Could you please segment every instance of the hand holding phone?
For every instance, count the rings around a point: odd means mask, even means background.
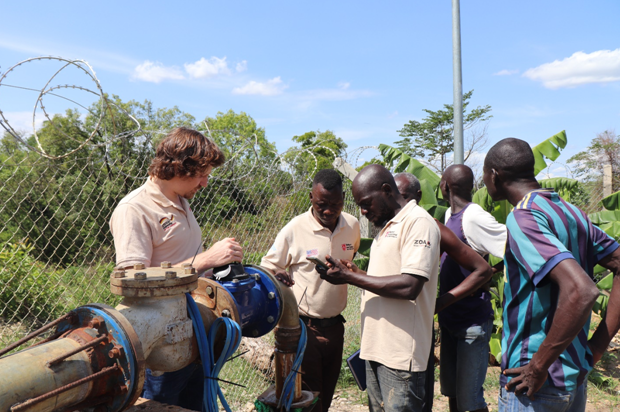
[[[318,267],[326,271],[330,269],[327,265],[327,264],[323,262],[319,259],[315,257],[307,257],[306,259],[312,262]]]

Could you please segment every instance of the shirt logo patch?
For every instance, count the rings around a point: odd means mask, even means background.
[[[354,249],[352,244],[342,244],[342,250],[344,251],[348,251],[349,249],[349,251]]]
[[[386,238],[397,238],[397,232],[393,230],[390,230],[386,232],[384,236]]]
[[[431,243],[430,241],[422,240],[414,240],[414,246],[416,247],[420,247],[431,248]]]
[[[162,227],[164,231],[167,231],[178,223],[174,219],[174,215],[170,215],[170,218],[166,217],[162,218],[159,222]]]
[[[313,249],[311,250],[307,250],[306,252],[306,256],[309,257],[316,257],[320,254],[319,253],[318,249]]]

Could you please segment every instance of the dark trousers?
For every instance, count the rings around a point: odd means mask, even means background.
[[[425,403],[423,411],[426,412],[431,412],[433,404],[434,396],[434,387],[435,357],[434,353],[435,343],[435,331],[433,328],[433,338],[430,351],[429,359],[427,365],[425,385]]]
[[[195,411],[202,411],[204,388],[204,377],[202,365],[196,363],[192,363],[179,371],[171,372],[167,372],[159,376],[153,376],[148,368],[146,371],[146,378],[142,395],[143,398],[154,400],[165,404],[178,406]]]
[[[329,410],[340,372],[342,360],[344,333],[344,324],[340,322],[330,326],[324,327],[313,324],[313,319],[306,323],[307,329],[307,345],[302,364],[302,382],[304,389],[320,392],[320,398],[314,407],[313,412],[325,412]]]

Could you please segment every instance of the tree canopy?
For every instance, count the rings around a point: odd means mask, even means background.
[[[396,147],[411,157],[425,159],[441,174],[449,164],[446,156],[454,150],[454,109],[452,104],[444,104],[444,108],[435,111],[427,109],[422,110],[428,115],[421,121],[411,120],[402,127],[398,132],[403,139],[395,142]],[[491,109],[490,105],[480,106],[467,112],[473,90],[463,94],[463,128],[470,131],[466,145],[465,161],[469,158],[470,154],[485,143],[486,129],[479,130],[475,128],[492,117],[489,113]]]

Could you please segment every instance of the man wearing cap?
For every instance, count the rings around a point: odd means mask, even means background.
[[[347,304],[347,285],[334,285],[322,280],[313,263],[306,258],[313,257],[324,261],[325,255],[332,255],[338,258],[352,260],[359,246],[360,238],[360,227],[356,218],[342,211],[344,204],[344,196],[341,177],[334,169],[323,169],[318,172],[314,178],[310,195],[312,206],[309,211],[292,219],[278,234],[273,245],[261,262],[261,266],[272,270],[284,284],[291,286],[299,304],[300,317],[307,327],[308,341],[302,364],[302,382],[308,389],[320,392],[320,398],[313,411],[325,412],[329,409],[340,371],[342,359],[344,335],[344,319],[341,314]]]
[[[117,267],[126,268],[139,264],[149,267],[157,267],[166,260],[176,266],[191,262],[199,273],[211,268],[242,260],[243,256],[242,248],[235,239],[229,238],[216,242],[209,250],[202,252],[201,230],[187,202],[201,189],[206,186],[213,167],[217,167],[224,163],[224,155],[216,145],[197,131],[182,127],[171,131],[157,147],[156,154],[149,167],[149,177],[143,185],[123,198],[113,213],[110,222],[110,228],[114,239]],[[194,363],[178,371],[159,374],[148,370],[142,397],[194,410],[202,410],[203,378],[201,365]]]

